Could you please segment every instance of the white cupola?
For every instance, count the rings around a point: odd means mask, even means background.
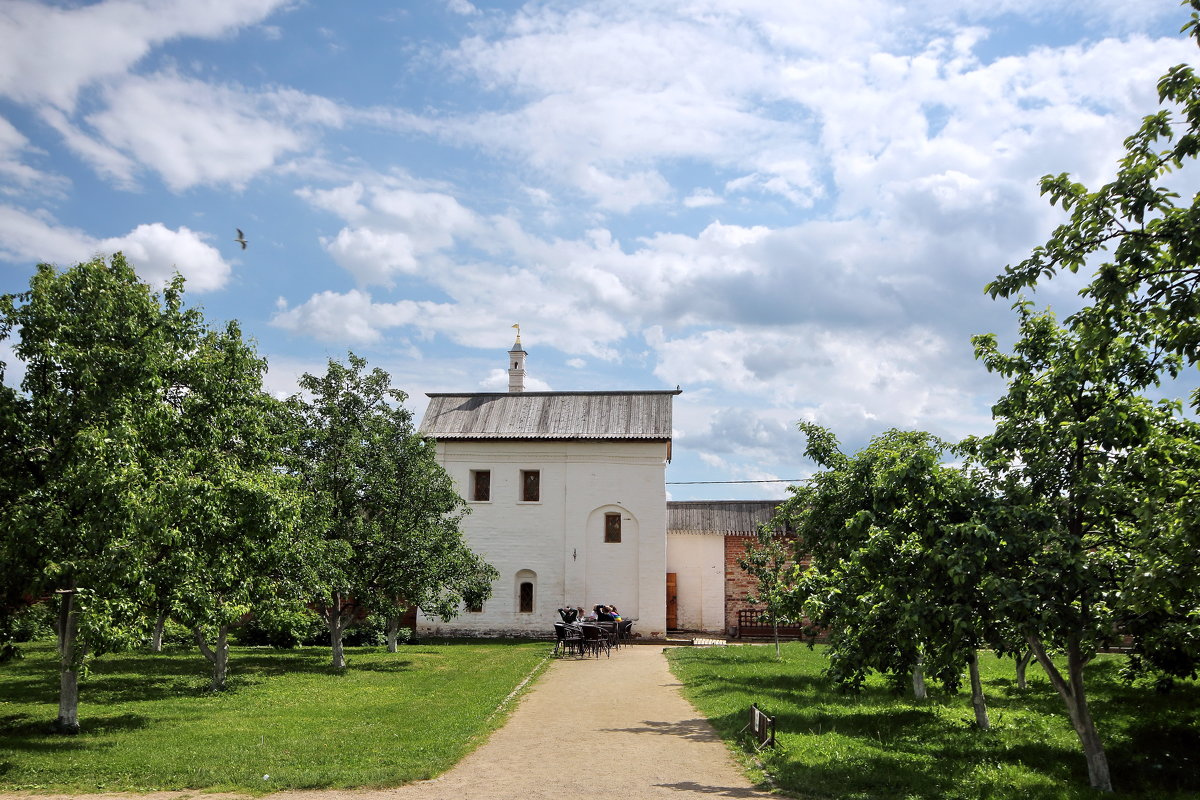
[[[521,343],[519,323],[511,326],[517,330],[515,343],[508,353],[509,393],[524,392],[525,362],[527,354]]]

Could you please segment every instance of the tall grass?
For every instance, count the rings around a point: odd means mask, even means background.
[[[57,674],[52,645],[27,645],[25,659],[0,666],[0,790],[104,791],[196,788],[260,792],[286,788],[386,786],[433,777],[449,768],[505,719],[499,704],[544,660],[546,643],[471,642],[406,646],[394,655],[375,648],[347,648],[348,670],[332,670],[327,649],[278,651],[262,648],[232,648],[230,690],[214,694],[208,690],[207,664],[194,650],[106,655],[95,660],[90,677],[81,684],[81,736],[61,737],[47,732],[57,713]]]
[[[1095,798],[1103,795],[1090,791],[1081,749],[1059,698],[1035,663],[1030,666],[1027,690],[1015,687],[1013,661],[980,654],[993,730],[975,729],[967,692],[920,702],[892,693],[883,680],[873,679],[858,696],[838,693],[822,676],[826,661],[822,647],[811,651],[804,644],[787,644],[778,662],[773,647],[678,648],[669,657],[689,699],[745,754],[753,750],[741,733],[752,701],[777,719],[779,748],[761,753],[762,762],[781,790],[800,798],[949,798],[1002,800]],[[1127,685],[1119,678],[1120,656],[1101,656],[1087,671],[1091,707],[1106,746],[1118,797],[1151,799],[1200,797],[1200,686],[1195,681],[1179,682],[1166,694],[1149,685]]]

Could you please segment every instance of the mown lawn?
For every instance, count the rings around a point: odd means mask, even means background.
[[[232,648],[230,690],[215,694],[207,690],[207,664],[195,650],[113,654],[94,659],[91,676],[81,683],[80,736],[62,737],[46,732],[57,714],[57,673],[52,644],[23,645],[26,658],[0,666],[0,790],[106,791],[198,788],[263,792],[282,788],[388,786],[435,776],[450,767],[500,724],[507,712],[495,713],[504,699],[542,663],[549,647],[544,643],[469,642],[410,645],[391,655],[379,648],[347,648],[348,669],[341,673],[329,667],[329,649],[272,650],[265,648]]]
[[[781,790],[800,798],[985,798],[992,800],[1112,797],[1088,790],[1084,758],[1062,703],[1035,662],[1028,669],[1028,690],[1015,688],[1013,661],[980,656],[993,730],[985,732],[974,729],[968,691],[918,702],[892,693],[882,680],[873,680],[860,695],[841,695],[821,676],[826,662],[822,648],[790,643],[784,647],[783,662],[775,660],[773,647],[679,648],[670,651],[670,661],[690,700],[743,752],[753,751],[741,734],[751,702],[777,718],[779,748],[759,756]],[[1121,656],[1102,656],[1087,670],[1092,709],[1105,744],[1118,797],[1152,800],[1200,797],[1200,684],[1185,681],[1164,694],[1150,686],[1124,684],[1118,676]]]

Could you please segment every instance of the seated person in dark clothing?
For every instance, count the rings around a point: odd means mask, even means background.
[[[616,616],[608,606],[599,603],[595,608],[596,615],[598,621],[615,621]]]
[[[567,607],[569,608],[561,608],[557,609],[558,612],[563,621],[568,624],[574,623],[578,617],[578,609]]]

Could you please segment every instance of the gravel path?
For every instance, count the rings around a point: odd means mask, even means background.
[[[701,797],[767,798],[775,796],[753,789],[714,730],[681,695],[660,646],[641,645],[624,648],[599,658],[566,658],[555,661],[532,689],[523,696],[506,725],[441,778],[384,790],[325,790],[281,792],[267,796],[272,800],[526,800],[582,798],[586,800]],[[185,796],[216,800],[218,795],[167,792],[132,796],[144,800],[178,800]]]

